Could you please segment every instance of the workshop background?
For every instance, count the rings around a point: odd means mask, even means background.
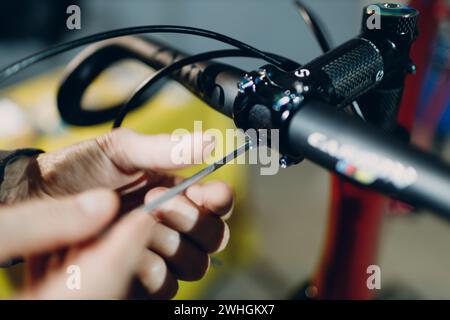
[[[284,169],[274,176],[261,176],[258,166],[230,166],[215,174],[213,178],[224,178],[236,187],[238,198],[237,209],[232,220],[232,241],[230,247],[216,260],[208,277],[198,283],[183,284],[178,298],[282,299],[288,297],[312,276],[320,260],[326,226],[329,194],[329,173],[304,160],[300,165]],[[32,1],[17,0],[0,3],[0,66],[4,66],[18,59],[59,42],[106,30],[130,26],[154,24],[174,24],[210,29],[244,41],[258,48],[283,55],[300,62],[308,62],[322,53],[313,35],[300,17],[292,2],[287,0],[150,0]],[[450,298],[450,225],[430,215],[401,215],[387,214],[379,247],[379,263],[382,274],[382,289],[379,296],[391,298]],[[108,131],[109,124],[92,128],[75,128],[64,125],[58,115],[55,102],[55,93],[64,68],[80,49],[45,61],[11,79],[0,93],[0,148],[39,147],[50,150]],[[207,109],[179,85],[170,83],[150,102],[128,118],[124,125],[146,133],[169,132],[178,126],[193,130],[193,120],[204,120],[208,127],[233,128],[231,121]],[[362,8],[371,1],[347,0],[311,0],[305,1],[324,22],[335,46],[359,34]],[[87,99],[96,102],[123,99],[150,71],[140,65],[121,65],[102,77],[102,83],[91,90]],[[158,37],[184,51],[193,53],[225,47],[216,42],[188,36],[165,35]],[[20,280],[20,266],[0,275],[0,297],[5,297]],[[448,122],[443,121],[432,136],[433,144],[441,154],[449,153]],[[81,30],[66,30],[67,6],[75,3],[81,7]],[[247,70],[251,70],[262,65],[260,61],[245,59],[225,60]],[[449,50],[448,28],[443,39],[440,44]]]

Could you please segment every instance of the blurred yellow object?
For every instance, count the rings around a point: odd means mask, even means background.
[[[49,124],[43,123],[36,123],[32,124],[35,129],[40,134],[36,134],[32,145],[18,141],[13,148],[28,147],[35,147],[50,151],[87,139],[100,135],[111,129],[111,123],[90,127],[72,127],[56,123],[60,119],[53,119],[58,115],[51,116],[56,109],[55,97],[60,73],[56,72],[20,84],[8,89],[1,94],[21,106],[29,114],[46,113],[50,116],[32,119],[49,121]],[[209,108],[179,85],[171,82],[147,104],[127,116],[124,126],[146,134],[169,133],[178,128],[182,128],[192,131],[196,120],[203,120],[203,129],[215,128],[223,131],[228,128],[234,128],[233,122]],[[222,168],[206,179],[218,179],[228,182],[236,191],[236,210],[231,221],[232,240],[229,247],[219,257],[221,266],[212,266],[204,280],[192,283],[182,283],[177,298],[186,299],[193,299],[205,297],[211,289],[214,279],[226,274],[250,260],[256,240],[256,232],[250,227],[249,216],[242,212],[238,212],[245,198],[246,182],[246,166],[242,165],[232,164]],[[125,97],[124,93],[129,92],[139,81],[126,80],[126,85],[117,79],[117,69],[114,77],[106,75],[99,78],[94,87],[90,89],[85,100],[90,105],[101,103],[109,103]],[[200,169],[195,167],[182,171],[181,175],[189,175]],[[136,69],[132,72],[124,70],[118,74],[140,74]],[[148,75],[148,69],[143,73],[137,78],[143,78]],[[0,138],[0,150],[4,147]],[[0,290],[6,286],[0,282]],[[41,132],[49,128],[49,132]],[[96,84],[102,81],[102,85]]]
[[[18,143],[22,145],[30,145],[34,138],[34,131],[30,124],[30,121],[25,111],[12,101],[8,99],[0,99],[0,144],[6,149],[12,149]]]
[[[11,284],[8,279],[7,274],[5,271],[1,271],[0,269],[0,299],[5,299],[11,296],[12,292],[12,289]]]

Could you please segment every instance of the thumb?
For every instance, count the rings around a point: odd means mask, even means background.
[[[93,190],[78,195],[55,200],[51,199],[31,201],[27,203],[10,207],[5,207],[0,210],[0,261],[16,256],[40,253],[58,248],[85,240],[100,232],[113,218],[119,207],[118,197],[114,192],[107,190]]]
[[[96,241],[91,242],[87,245],[73,248],[68,253],[65,259],[64,267],[58,272],[53,273],[39,286],[25,293],[21,298],[30,299],[115,299],[124,297],[144,253],[151,239],[156,221],[152,216],[145,212],[137,209],[125,216],[115,224],[100,238]],[[76,267],[77,273],[73,275],[79,279],[77,290],[70,289],[67,284],[72,275],[67,271],[71,267]]]
[[[169,170],[182,168],[190,165],[202,163],[212,152],[215,147],[215,136],[208,132],[196,132],[191,134],[181,135],[171,135],[167,134],[151,135],[143,135],[127,129],[122,128],[114,130],[103,136],[97,138],[97,142],[100,148],[115,165],[124,172],[131,173],[141,170]]]

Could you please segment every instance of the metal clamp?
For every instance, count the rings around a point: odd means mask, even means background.
[[[235,124],[240,128],[246,130],[251,128],[256,129],[279,130],[281,141],[286,141],[283,137],[285,129],[292,114],[299,109],[304,98],[303,92],[309,90],[298,81],[295,88],[288,88],[277,82],[277,78],[286,76],[285,72],[271,65],[267,65],[257,70],[246,74],[238,84],[239,93],[234,106],[234,114]],[[302,158],[294,158],[285,153],[287,149],[280,142],[280,165],[284,168],[302,161]]]

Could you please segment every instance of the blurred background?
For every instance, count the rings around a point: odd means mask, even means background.
[[[320,262],[328,219],[330,180],[327,172],[304,160],[300,165],[284,169],[274,176],[261,176],[258,166],[230,166],[215,174],[214,179],[223,178],[236,187],[238,197],[237,208],[233,219],[231,247],[218,257],[206,279],[198,283],[183,284],[178,298],[280,299],[289,297],[313,276]],[[57,43],[102,31],[130,26],[156,24],[174,24],[210,29],[233,37],[265,50],[305,63],[322,54],[318,44],[290,0],[148,0],[32,1],[3,1],[0,5],[0,66],[4,66],[18,59]],[[427,214],[386,212],[377,252],[377,261],[382,273],[382,290],[376,295],[389,298],[450,298],[450,225]],[[74,142],[106,132],[111,124],[87,128],[74,128],[63,123],[57,113],[55,95],[66,65],[81,50],[73,50],[32,67],[16,76],[0,89],[0,149],[13,149],[26,146],[39,147],[49,151]],[[450,51],[448,18],[441,13],[435,20],[440,22],[433,43],[432,54],[418,105],[414,139],[420,145],[446,157],[450,154],[449,61]],[[124,125],[146,133],[169,132],[180,126],[192,130],[194,120],[204,120],[206,127],[233,128],[231,121],[209,110],[180,86],[170,83],[153,99],[128,118]],[[348,0],[305,0],[307,4],[324,23],[334,44],[339,44],[357,35],[360,29],[362,8],[372,1]],[[152,71],[138,64],[126,63],[108,71],[88,94],[86,100],[100,102],[122,99]],[[163,35],[158,37],[190,54],[224,47],[216,42],[188,36]],[[20,281],[20,266],[0,276],[0,296],[6,297]],[[66,7],[75,3],[81,7],[81,30],[66,29]],[[260,61],[245,59],[225,60],[248,71],[263,65]]]

